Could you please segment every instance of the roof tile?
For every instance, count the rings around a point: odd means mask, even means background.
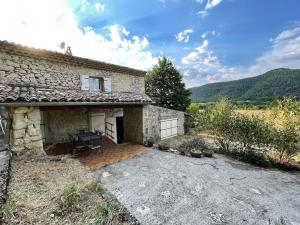
[[[151,103],[152,101],[148,95],[144,94],[140,94],[125,92],[115,92],[109,93],[94,91],[73,90],[57,89],[47,89],[39,87],[29,86],[19,86],[7,84],[0,84],[0,103],[17,102],[80,102],[98,102],[105,102],[109,103],[116,102],[127,103],[125,102],[146,103]]]

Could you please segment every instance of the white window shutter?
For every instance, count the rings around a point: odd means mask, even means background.
[[[107,92],[111,92],[111,78],[109,77],[105,77],[104,80],[104,91]]]
[[[89,90],[89,76],[87,75],[80,75],[81,85],[81,90]]]

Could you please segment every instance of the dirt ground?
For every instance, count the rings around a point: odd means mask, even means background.
[[[11,207],[4,217],[4,224],[20,224],[24,225],[31,224],[70,224],[74,225],[91,224],[97,224],[96,221],[99,214],[99,207],[106,204],[100,193],[89,191],[87,185],[92,182],[97,183],[90,173],[90,171],[77,160],[67,156],[32,156],[28,155],[20,157],[14,157],[12,162],[10,183],[8,189],[8,195],[9,197],[7,202]],[[60,209],[58,204],[62,191],[70,185],[74,185],[78,191],[81,200],[73,211],[64,216],[58,215]],[[123,224],[118,221],[114,224]]]

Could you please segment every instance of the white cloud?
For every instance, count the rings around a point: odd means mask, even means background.
[[[104,29],[105,35],[98,33],[91,27],[80,27],[77,21],[73,10],[61,1],[57,0],[49,0],[43,1],[35,0],[21,1],[13,0],[0,2],[1,3],[0,12],[0,39],[14,42],[33,47],[44,48],[49,50],[60,51],[59,45],[63,40],[67,46],[71,46],[72,51],[74,55],[80,56],[141,69],[145,70],[151,67],[157,60],[148,49],[149,43],[148,38],[134,35],[129,36],[129,32],[122,25],[113,25],[109,26]],[[85,6],[89,3],[84,0],[81,5]]]
[[[259,75],[273,69],[282,68],[289,68],[300,69],[300,23],[297,23],[293,28],[287,29],[278,34],[278,35],[270,40],[271,44],[270,49],[257,58],[255,63],[249,67],[237,67],[239,66],[232,67],[222,64],[212,51],[208,49],[208,44],[203,43],[200,47],[196,48],[188,55],[182,59],[182,63],[186,66],[182,69],[185,75],[184,79],[188,87],[201,85],[207,83],[232,80]]]
[[[205,10],[208,10],[213,8],[220,4],[222,1],[223,0],[208,0],[206,6],[205,5]]]
[[[101,12],[103,12],[105,8],[105,5],[99,2],[97,3],[95,3],[95,7],[96,11]]]
[[[207,38],[208,34],[209,35],[215,36],[217,34],[215,30],[211,30],[213,31],[207,31],[200,36],[204,39]]]
[[[208,15],[208,11],[220,4],[223,1],[221,0],[207,0],[207,2],[203,10],[200,10],[198,13],[198,15],[203,16],[201,17],[206,17]],[[203,0],[199,3],[203,3],[204,0]]]
[[[198,16],[199,14],[201,17],[205,17],[209,14],[208,13],[206,10],[202,10],[198,12]]]
[[[249,68],[248,76],[260,74],[272,69],[280,68],[284,67],[289,68],[300,68],[300,22],[295,27],[284,31],[280,33],[274,38],[272,38],[272,45],[270,50],[264,53],[259,57],[257,59],[255,64]]]
[[[202,44],[198,47],[197,47],[191,52],[186,56],[182,58],[181,62],[184,64],[190,64],[204,62],[204,58],[207,56],[208,56],[207,48],[208,44],[208,40],[204,40]]]
[[[175,36],[178,42],[182,42],[183,41],[187,43],[188,42],[190,37],[189,34],[194,32],[193,31],[192,29],[187,29],[181,32],[176,35]]]

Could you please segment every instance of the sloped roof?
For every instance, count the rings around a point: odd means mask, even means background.
[[[32,48],[17,44],[5,41],[0,41],[0,52],[4,52],[10,54],[30,57],[39,59],[43,59],[55,62],[65,63],[89,68],[102,70],[106,71],[134,75],[139,76],[143,76],[147,73],[144,71],[135,69],[123,66],[112,64],[80,57],[63,54],[58,52],[41,49]]]
[[[50,105],[54,105],[57,103],[65,103],[69,105],[80,105],[95,104],[93,105],[102,104],[107,104],[108,105],[112,103],[125,104],[129,103],[144,104],[148,104],[153,102],[150,97],[145,94],[140,94],[124,92],[107,93],[103,92],[95,91],[74,90],[58,89],[54,89],[30,86],[23,86],[4,84],[0,84],[0,106],[2,102],[7,104],[14,103],[35,103],[35,105],[43,105],[40,103],[53,103]]]

